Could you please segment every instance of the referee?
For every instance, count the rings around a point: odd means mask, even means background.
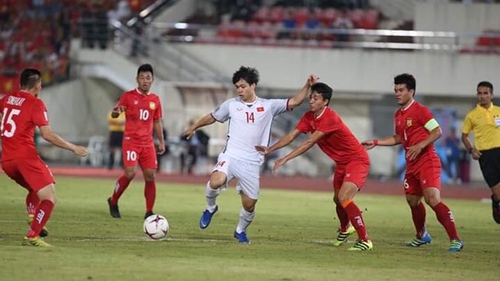
[[[477,93],[478,103],[476,107],[467,114],[464,123],[462,133],[462,141],[474,160],[479,160],[480,167],[485,180],[492,192],[492,209],[493,217],[496,223],[500,224],[500,126],[500,107],[496,106],[492,103],[493,95],[493,85],[487,81],[482,81],[477,86]],[[470,132],[473,132],[475,147],[472,146],[468,137]]]
[[[109,150],[108,169],[113,169],[115,161],[115,153],[118,153],[121,157],[120,153],[122,146],[123,136],[125,128],[125,112],[120,113],[120,115],[116,118],[111,118],[111,111],[107,115],[109,134]],[[120,166],[124,167],[123,166],[123,160],[120,156]]]

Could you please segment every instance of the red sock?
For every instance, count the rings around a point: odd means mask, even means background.
[[[416,237],[420,239],[421,238],[425,235],[426,231],[426,210],[424,204],[421,202],[415,207],[410,206],[412,215],[413,222],[416,230]]]
[[[115,205],[117,204],[119,199],[123,193],[129,185],[131,181],[132,180],[128,178],[124,175],[118,179],[118,180],[115,185],[115,188],[113,194],[111,198],[111,204]]]
[[[155,181],[145,181],[145,185],[144,194],[146,201],[146,212],[153,212],[154,202],[155,204],[156,192],[156,185]]]
[[[48,200],[44,200],[40,202],[40,203],[37,207],[35,212],[35,216],[31,224],[27,234],[28,239],[29,238],[33,238],[39,236],[39,234],[43,228],[50,217],[51,214],[54,207],[54,203]]]
[[[456,228],[455,222],[451,211],[442,201],[435,206],[433,208],[436,214],[438,221],[442,224],[446,231],[451,241],[452,240],[460,240],[457,233]]]
[[[340,231],[342,232],[346,232],[349,225],[349,219],[347,214],[343,207],[340,205],[336,205],[336,212],[340,222]]]
[[[362,216],[361,212],[357,205],[352,201],[348,201],[343,204],[343,207],[348,216],[349,220],[356,230],[359,239],[365,241],[369,241],[369,237],[368,237],[366,229]]]
[[[40,201],[35,191],[30,191],[27,196],[26,199],[26,208],[28,215],[34,215],[37,207],[39,205]]]

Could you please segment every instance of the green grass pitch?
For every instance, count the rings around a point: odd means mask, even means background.
[[[331,244],[338,226],[331,193],[309,192],[263,189],[254,222],[247,232],[253,244],[240,246],[232,236],[241,207],[239,197],[232,188],[222,193],[218,200],[220,208],[208,230],[200,230],[197,222],[205,206],[204,186],[169,184],[158,183],[156,212],[167,217],[171,227],[166,240],[150,241],[142,232],[144,209],[143,184],[139,178],[133,182],[120,201],[121,219],[113,219],[109,216],[106,202],[114,185],[114,181],[81,178],[57,177],[57,190],[58,202],[48,225],[50,236],[45,240],[55,246],[49,249],[21,246],[21,242],[27,228],[24,200],[26,192],[4,175],[0,175],[0,281],[19,280],[53,281],[84,280],[236,280],[240,281],[255,280],[297,281],[302,280],[367,280],[371,281],[388,280],[447,280],[498,280],[500,264],[498,240],[500,227],[492,221],[490,205],[474,201],[445,200],[454,212],[460,234],[466,245],[462,253],[447,253],[449,242],[443,228],[438,223],[433,212],[428,207],[428,228],[433,238],[432,244],[416,249],[405,248],[404,243],[412,238],[414,231],[409,210],[403,198],[361,194],[355,200],[363,211],[369,234],[374,244],[374,250],[369,252],[350,252],[346,250],[353,242],[336,249]]]

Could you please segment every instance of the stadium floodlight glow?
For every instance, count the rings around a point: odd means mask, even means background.
[[[175,23],[174,26],[176,29],[186,29],[188,25],[187,23]]]

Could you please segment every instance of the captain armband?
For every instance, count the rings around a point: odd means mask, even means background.
[[[433,118],[429,120],[424,126],[428,131],[431,131],[439,127],[439,125],[437,121]]]

